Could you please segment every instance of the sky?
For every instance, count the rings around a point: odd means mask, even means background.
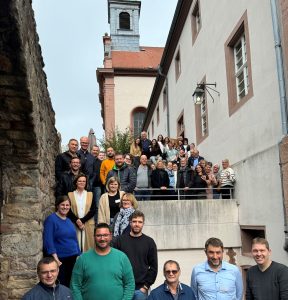
[[[32,1],[42,53],[45,65],[44,70],[47,76],[48,88],[55,113],[57,130],[61,133],[63,146],[67,144],[70,138],[78,139],[82,136],[87,136],[90,128],[94,130],[97,140],[103,137],[101,110],[98,95],[98,85],[96,77],[96,69],[103,66],[103,43],[102,38],[106,31],[110,35],[110,28],[108,22],[107,0],[85,0],[81,1],[71,0],[34,0]],[[142,0],[140,18],[140,46],[165,46],[166,41],[178,0]]]

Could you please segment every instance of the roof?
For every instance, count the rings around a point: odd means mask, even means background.
[[[163,47],[146,47],[140,46],[140,52],[124,51],[111,51],[112,61],[112,68],[119,68],[152,69],[156,69],[160,63],[164,49]]]

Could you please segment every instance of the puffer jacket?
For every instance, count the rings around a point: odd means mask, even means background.
[[[108,174],[107,176],[106,183],[110,177],[116,177],[119,179],[121,187],[121,191],[123,191],[129,193],[133,193],[136,186],[136,171],[134,168],[130,167],[129,167],[124,163],[120,169],[118,169],[115,165],[112,169]]]

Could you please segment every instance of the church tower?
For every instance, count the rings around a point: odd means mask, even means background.
[[[139,29],[139,22],[141,5],[141,1],[133,0],[108,0],[108,23],[110,24],[111,50],[130,51],[140,51],[139,42],[140,38]]]

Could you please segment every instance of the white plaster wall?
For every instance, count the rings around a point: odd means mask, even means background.
[[[130,123],[131,113],[134,108],[140,106],[147,108],[147,107],[153,87],[155,81],[155,77],[141,77],[115,76],[114,80],[115,86],[115,125],[121,130],[123,130],[129,126],[130,128]]]
[[[221,94],[219,98],[214,93],[215,102],[208,96],[209,135],[198,147],[203,156],[214,163],[219,162],[224,158],[229,157],[237,176],[236,197],[240,204],[239,211],[239,225],[264,225],[266,229],[266,234],[271,246],[274,259],[285,264],[288,262],[288,254],[283,250],[284,238],[284,224],[281,182],[279,164],[278,143],[281,137],[281,123],[276,64],[270,7],[270,1],[256,0],[224,0],[213,2],[206,0],[201,0],[200,5],[202,20],[202,28],[192,48],[190,11],[179,42],[182,71],[177,83],[175,79],[175,64],[172,60],[168,75],[170,112],[171,136],[176,136],[177,130],[177,119],[184,108],[185,133],[190,142],[195,141],[195,115],[192,95],[197,83],[206,75],[206,83],[217,82],[217,89]],[[226,69],[224,45],[229,36],[247,8],[248,19],[254,96],[229,118],[228,103]],[[162,124],[154,129],[156,133],[163,129]]]

